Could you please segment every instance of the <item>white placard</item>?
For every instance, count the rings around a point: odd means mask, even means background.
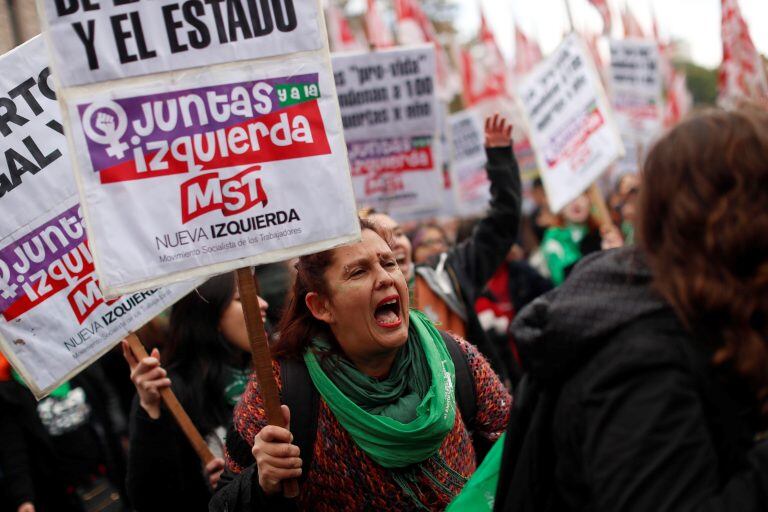
[[[300,27],[286,36],[286,47],[276,43],[286,55],[205,66],[201,64],[228,60],[232,53],[258,56],[275,53],[265,41],[265,50],[251,51],[252,39],[221,45],[216,53],[194,60],[198,67],[61,89],[59,96],[90,241],[101,288],[108,297],[243,267],[288,259],[358,240],[360,233],[325,30],[320,17],[321,50],[295,52],[301,34],[314,41],[309,25],[319,11],[316,1],[275,0],[268,5],[294,6]],[[81,11],[67,16],[68,23],[87,22],[91,11]],[[149,13],[158,4],[142,0],[131,4]],[[112,47],[101,42],[96,53],[108,60]],[[170,70],[188,66],[180,54]],[[221,4],[233,9],[239,0]],[[53,34],[48,34],[48,44],[55,44]]]
[[[458,195],[458,208],[461,215],[466,216],[480,215],[487,210],[491,198],[490,191],[490,183],[485,166],[487,161],[484,145],[484,137],[482,125],[478,114],[473,110],[466,110],[450,115],[450,128],[452,143],[453,167],[457,182],[456,186]]]
[[[435,51],[433,45],[419,45],[374,52],[333,54],[333,66],[346,140],[351,141],[365,141],[382,138],[391,138],[406,135],[432,135],[436,133],[439,113],[437,98],[435,94]]]
[[[1,124],[0,151],[5,157],[0,179],[5,189],[0,199],[3,215],[0,219],[0,348],[37,397],[43,396],[94,361],[130,332],[138,328],[191,290],[196,283],[186,283],[124,296],[108,302],[101,294],[83,224],[65,138],[61,130],[61,116],[51,85],[43,39],[37,37],[0,58],[0,103],[7,113],[13,111],[12,122]]]
[[[37,0],[51,49],[54,71],[64,87],[168,71],[321,49],[323,45],[319,24],[319,10],[317,2],[310,0],[229,0],[225,1],[91,0]]]
[[[439,113],[434,81],[435,73],[434,47],[430,44],[369,53],[346,53],[333,55],[333,64],[345,136],[347,140],[355,195],[359,206],[368,206],[395,214],[405,214],[438,209],[442,204],[442,195],[435,192],[443,188],[444,180],[441,165],[438,125]]]
[[[535,152],[551,209],[557,212],[586,189],[614,162],[623,155],[624,149],[602,86],[585,45],[575,34],[570,34],[550,56],[521,81],[517,88],[517,93]]]
[[[636,172],[644,155],[661,132],[663,127],[662,98],[662,82],[660,57],[657,42],[635,39],[624,40],[612,40],[610,44],[611,58],[609,86],[612,106],[626,151],[625,157],[619,161],[618,175],[628,172]]]

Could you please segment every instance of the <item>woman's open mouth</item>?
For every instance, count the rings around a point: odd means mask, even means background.
[[[381,300],[377,305],[374,311],[374,318],[378,326],[385,328],[398,328],[402,323],[402,319],[400,299],[398,295],[391,295]]]

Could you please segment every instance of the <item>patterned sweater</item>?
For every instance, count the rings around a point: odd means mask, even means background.
[[[298,504],[299,510],[336,511],[398,511],[419,510],[415,503],[393,479],[392,471],[379,466],[359,448],[333,415],[321,396],[318,414],[318,428],[310,470],[307,479],[301,486]],[[476,431],[494,442],[505,430],[511,405],[511,397],[485,359],[475,347],[462,339],[456,338],[458,344],[467,357],[474,380],[477,400]],[[252,445],[254,437],[266,424],[265,413],[256,378],[252,377],[242,399],[235,410],[233,429],[239,436],[237,444]],[[468,478],[476,468],[472,439],[464,424],[457,405],[455,424],[444,440],[439,454],[453,470]],[[428,505],[431,510],[443,510],[460,490],[463,484],[452,479],[445,470],[429,460],[426,467],[438,482],[431,481],[422,471],[416,472],[418,484],[414,489],[421,502]],[[256,463],[249,451],[237,450],[240,455],[234,455],[234,450],[228,450],[226,457],[227,469],[237,475]],[[274,368],[280,389],[279,365],[275,364]],[[252,486],[258,486],[258,478],[254,473]],[[232,440],[228,440],[228,447],[232,446]]]

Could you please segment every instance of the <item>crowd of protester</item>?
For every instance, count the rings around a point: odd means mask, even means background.
[[[261,388],[251,375],[249,342],[234,274],[211,278],[139,333],[151,354],[137,359],[127,343],[38,402],[0,355],[0,511],[70,511],[443,510],[461,491],[493,445],[504,433],[495,511],[621,511],[768,510],[768,446],[762,441],[768,410],[768,117],[756,109],[700,112],[661,137],[638,172],[615,177],[603,192],[610,216],[602,219],[589,194],[582,194],[558,212],[550,211],[540,179],[526,188],[531,207],[523,213],[523,189],[512,147],[511,125],[497,115],[485,121],[485,140],[491,197],[486,213],[478,218],[403,222],[384,212],[360,211],[361,242],[259,269],[263,296],[260,303],[269,336],[285,426],[267,425]],[[160,399],[163,388],[171,388],[216,457],[204,465]],[[296,499],[283,496],[283,482],[297,478],[300,490]]]

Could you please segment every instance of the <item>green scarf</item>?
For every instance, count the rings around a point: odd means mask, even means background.
[[[69,381],[66,381],[58,387],[51,391],[46,395],[58,399],[64,399],[68,395],[71,390],[71,385]],[[20,384],[27,389],[28,387],[25,382],[19,374],[14,370],[12,370],[12,377]]]
[[[563,227],[551,227],[546,230],[541,245],[541,250],[551,274],[551,280],[556,286],[561,284],[565,279],[565,268],[580,260],[582,256],[580,246],[581,242],[588,232],[587,226],[580,224],[570,224]]]
[[[445,512],[458,512],[470,510],[474,512],[492,512],[494,507],[504,447],[504,433],[496,442],[483,461],[461,491],[447,507]]]
[[[455,418],[454,365],[440,334],[424,314],[411,310],[407,344],[399,350],[388,378],[380,380],[364,375],[346,358],[333,354],[317,359],[315,352],[328,352],[329,344],[321,340],[313,340],[312,348],[303,355],[313,383],[342,427],[348,431],[355,443],[376,462],[386,468],[401,468],[424,461],[437,453],[445,437],[453,427]]]

